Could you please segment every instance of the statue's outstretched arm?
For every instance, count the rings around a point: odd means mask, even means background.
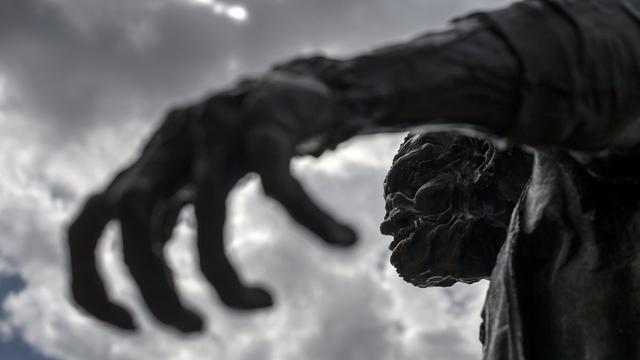
[[[640,103],[636,100],[640,89],[640,47],[626,44],[640,44],[640,32],[636,30],[638,19],[614,8],[601,7],[588,14],[560,14],[558,9],[543,2],[522,1],[502,10],[459,19],[444,31],[425,34],[408,42],[386,47],[347,60],[334,60],[318,58],[294,60],[277,68],[312,75],[324,81],[332,90],[339,119],[334,126],[361,127],[359,133],[372,133],[393,130],[406,130],[427,125],[448,125],[452,128],[470,128],[511,140],[516,143],[543,148],[555,147],[591,154],[607,150],[622,151],[640,144]],[[601,27],[591,26],[596,20]],[[607,18],[606,24],[597,20]],[[571,23],[571,16],[578,25]]]

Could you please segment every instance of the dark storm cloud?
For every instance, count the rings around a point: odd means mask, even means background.
[[[331,50],[341,53],[351,53],[426,29],[465,8],[466,2],[451,2],[444,0],[394,2],[357,0],[350,1],[334,0],[248,0],[243,3],[249,14],[248,21],[241,23],[213,13],[210,7],[177,0],[152,1],[142,0],[100,2],[68,0],[14,0],[0,2],[0,74],[7,79],[9,86],[9,107],[34,121],[50,123],[48,128],[64,139],[93,127],[97,122],[105,125],[140,119],[153,122],[172,104],[202,96],[206,91],[234,79],[239,72],[264,70],[272,62],[288,58],[303,51]]]
[[[457,6],[443,0],[391,2],[382,0],[354,0],[350,1],[336,0],[319,1],[309,0],[273,0],[269,1],[249,0],[244,2],[251,13],[251,20],[246,25],[248,35],[243,50],[243,55],[247,55],[251,52],[263,54],[261,58],[252,62],[268,60],[273,61],[299,53],[300,49],[309,50],[324,48],[350,54],[393,40],[398,41],[404,36],[414,34],[419,31],[423,31],[436,24],[441,24],[448,14],[454,13]]]
[[[10,85],[8,105],[37,121],[56,121],[55,129],[66,132],[75,128],[84,128],[96,121],[117,122],[123,118],[144,114],[158,107],[164,108],[168,99],[179,99],[192,96],[194,89],[199,91],[203,83],[228,56],[224,49],[230,46],[231,36],[221,36],[230,22],[223,18],[213,18],[209,12],[190,6],[167,5],[158,10],[129,14],[125,12],[121,18],[82,31],[69,22],[64,13],[64,8],[39,0],[4,1],[0,5],[0,34],[0,67]],[[136,27],[140,33],[148,33],[148,40],[135,33]]]

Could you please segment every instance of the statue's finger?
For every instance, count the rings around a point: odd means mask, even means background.
[[[171,239],[174,230],[177,225],[180,213],[185,206],[190,203],[193,203],[195,194],[191,187],[185,187],[180,190],[170,198],[155,205],[152,216],[151,227],[152,241],[156,241],[163,245],[164,245]]]
[[[273,304],[271,297],[266,290],[248,287],[244,285],[226,254],[224,246],[224,227],[226,216],[226,198],[230,190],[243,173],[230,168],[225,168],[220,161],[220,154],[213,154],[200,160],[194,179],[196,186],[195,211],[197,222],[197,242],[200,260],[200,267],[205,277],[216,290],[221,300],[229,307],[246,310],[268,307]],[[212,163],[219,165],[214,173]]]
[[[254,128],[249,135],[247,145],[251,163],[255,171],[261,176],[262,184],[266,194],[280,202],[295,220],[322,238],[329,244],[343,246],[350,246],[356,243],[356,234],[352,229],[335,221],[330,215],[319,207],[307,194],[301,185],[290,173],[290,160],[294,153],[294,145],[286,131],[277,128],[264,126],[259,128]]]
[[[201,331],[203,324],[199,316],[182,305],[176,292],[170,270],[166,264],[162,251],[162,244],[152,241],[150,231],[152,205],[147,192],[144,188],[135,188],[126,190],[119,208],[119,217],[122,231],[124,259],[141,293],[144,300],[151,312],[158,320],[183,332],[190,332]]]
[[[68,228],[68,238],[71,273],[71,288],[73,298],[76,304],[100,320],[125,330],[132,330],[136,328],[133,319],[127,310],[109,299],[103,282],[96,266],[95,251],[104,228],[114,215],[103,194],[96,194],[89,198],[76,218]]]

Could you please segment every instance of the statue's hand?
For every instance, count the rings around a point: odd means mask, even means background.
[[[276,127],[266,126],[259,126],[252,129],[248,135],[247,151],[251,161],[252,168],[261,176],[262,184],[265,194],[281,203],[293,219],[314,233],[328,244],[340,246],[350,246],[356,243],[356,235],[349,227],[338,222],[314,202],[305,191],[302,186],[290,172],[290,160],[294,153],[294,145],[286,132]]]
[[[257,287],[244,285],[226,255],[223,244],[224,226],[226,215],[226,197],[237,181],[248,172],[255,172],[260,175],[265,193],[281,203],[295,220],[313,232],[330,245],[345,247],[355,244],[356,236],[352,229],[338,222],[313,202],[301,185],[290,173],[290,160],[296,153],[296,146],[305,131],[312,131],[313,116],[322,115],[322,111],[327,111],[326,93],[319,93],[306,82],[301,85],[294,80],[269,77],[250,86],[246,92],[229,92],[208,100],[196,136],[196,151],[192,181],[195,186],[194,204],[197,221],[197,239],[201,271],[213,286],[224,303],[233,308],[242,309],[253,309],[271,306],[273,302],[267,290]],[[238,94],[242,95],[242,100],[238,101]]]
[[[252,120],[245,139],[245,144],[250,168],[261,176],[263,189],[267,195],[280,202],[296,221],[310,230],[330,245],[350,246],[356,243],[356,234],[351,228],[338,222],[311,199],[290,171],[290,160],[296,154],[298,145],[308,136],[321,136],[330,129],[325,128],[331,124],[332,104],[330,93],[323,84],[311,78],[276,73],[262,80],[256,89],[249,93],[244,104],[246,115]]]
[[[345,247],[356,243],[356,235],[349,227],[338,222],[313,202],[289,171],[290,158],[296,154],[296,147],[307,135],[323,131],[322,123],[330,113],[328,94],[313,81],[267,77],[244,90],[214,96],[203,104],[202,118],[196,119],[183,112],[171,113],[155,137],[157,143],[146,148],[145,152],[133,166],[121,172],[105,192],[91,197],[69,229],[72,294],[77,304],[97,318],[123,329],[133,329],[137,326],[128,311],[109,297],[96,267],[95,250],[103,227],[112,219],[118,219],[122,229],[124,258],[147,306],[156,319],[183,332],[201,331],[203,323],[198,314],[183,305],[176,292],[171,273],[163,254],[163,248],[175,225],[180,208],[189,202],[194,204],[197,221],[197,241],[200,269],[226,305],[242,310],[269,307],[274,303],[268,290],[244,284],[225,254],[223,232],[226,215],[226,198],[236,182],[248,172],[255,171],[261,176],[265,193],[281,203],[295,220],[312,231],[328,244]],[[178,193],[186,182],[195,189],[191,197],[173,202],[167,197]],[[180,132],[181,127],[191,129]]]

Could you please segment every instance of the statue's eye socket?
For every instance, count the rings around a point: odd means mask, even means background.
[[[452,198],[449,184],[443,179],[433,179],[419,188],[415,195],[415,205],[416,209],[427,214],[438,214],[448,209],[451,205]]]

